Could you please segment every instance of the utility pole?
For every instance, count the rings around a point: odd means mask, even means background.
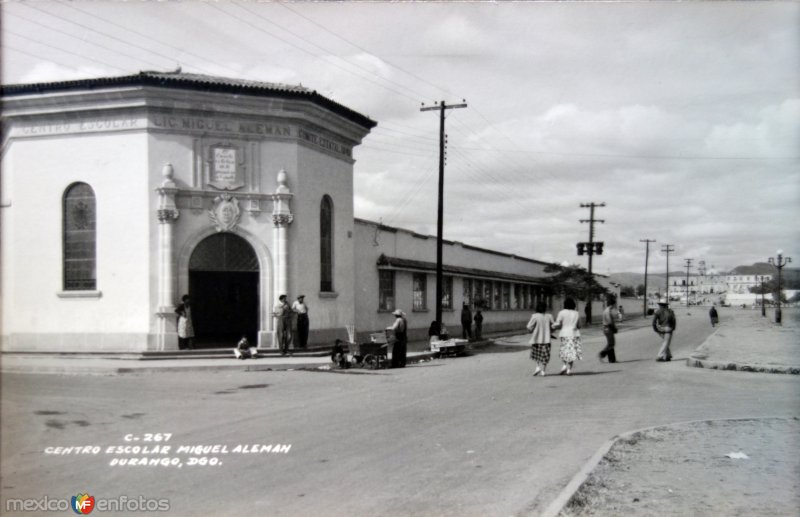
[[[689,306],[689,276],[692,263],[693,259],[689,258],[688,259],[684,259],[686,263],[685,265],[686,269],[686,280],[685,284],[686,290],[685,288],[686,294],[686,303],[687,309]]]
[[[648,284],[648,273],[649,251],[649,245],[652,241],[654,244],[657,240],[645,239],[639,241],[646,243],[646,253],[645,272],[644,281],[643,312],[643,316],[647,318],[648,292],[647,288]]]
[[[667,303],[669,303],[669,254],[675,251],[674,245],[666,244],[662,246],[661,251],[666,253],[666,291]]]
[[[451,105],[447,106],[444,100],[438,106],[424,107],[419,111],[425,111],[440,110],[440,116],[439,177],[438,192],[438,210],[437,233],[437,258],[436,281],[436,320],[437,324],[441,329],[442,311],[443,283],[443,275],[442,271],[443,265],[442,259],[443,237],[443,207],[444,185],[445,147],[445,110],[449,109],[466,108],[466,103]]]
[[[578,254],[581,255],[585,251],[588,255],[588,270],[589,276],[593,279],[592,275],[593,255],[596,254],[601,255],[603,250],[603,242],[594,243],[594,222],[604,223],[604,220],[598,220],[594,218],[594,211],[596,207],[605,207],[605,202],[597,204],[593,202],[591,203],[581,203],[580,207],[590,209],[590,219],[580,219],[581,223],[590,223],[589,243],[578,243]],[[593,298],[593,293],[590,285],[587,298],[586,313],[586,326],[591,325],[592,314],[592,310],[591,306]]]

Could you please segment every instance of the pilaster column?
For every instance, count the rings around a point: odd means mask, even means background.
[[[165,178],[160,187],[156,189],[159,195],[159,206],[157,210],[157,216],[159,223],[158,250],[158,287],[157,332],[156,346],[157,350],[178,350],[174,308],[176,297],[175,293],[177,272],[174,256],[174,224],[180,215],[175,203],[175,196],[178,190],[172,178],[174,173],[172,165],[168,163],[164,167],[162,173]]]
[[[294,219],[290,206],[290,202],[293,196],[287,184],[288,179],[285,170],[280,170],[277,176],[278,187],[272,196],[273,204],[272,218],[274,227],[274,237],[273,248],[275,252],[275,268],[276,272],[275,285],[277,292],[269,302],[271,306],[275,304],[278,296],[282,294],[288,294],[289,287],[288,280],[289,252],[288,227]]]

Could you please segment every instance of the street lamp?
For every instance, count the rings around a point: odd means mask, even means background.
[[[778,269],[777,302],[775,316],[775,323],[781,324],[782,315],[781,312],[781,294],[782,290],[781,285],[781,270],[787,263],[791,263],[791,257],[783,257],[783,250],[777,250],[777,258],[775,261],[771,256],[767,261]]]

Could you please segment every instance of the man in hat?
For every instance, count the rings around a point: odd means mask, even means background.
[[[292,309],[296,315],[297,341],[299,348],[303,349],[307,346],[309,330],[309,323],[308,308],[304,301],[305,296],[301,294],[292,305]]]
[[[273,314],[276,319],[276,332],[277,342],[282,355],[286,355],[289,351],[292,343],[292,311],[287,301],[287,295],[283,294],[279,296],[279,302],[274,309]]]
[[[673,311],[669,307],[667,298],[661,298],[658,303],[659,307],[655,312],[652,325],[655,332],[661,336],[662,340],[662,345],[659,351],[656,361],[661,362],[671,360],[672,356],[670,349],[671,342],[673,333],[676,327],[676,319]]]
[[[395,323],[388,329],[393,331],[394,335],[394,343],[392,349],[391,368],[401,368],[406,366],[407,344],[407,322],[404,314],[402,310],[398,309],[392,313],[396,318]]]

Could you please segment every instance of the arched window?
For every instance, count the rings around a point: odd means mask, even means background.
[[[333,202],[329,195],[324,195],[321,202],[320,213],[320,291],[325,292],[333,292],[333,250],[332,246],[333,238]]]
[[[84,183],[76,183],[69,186],[66,190],[63,197],[63,282],[65,291],[84,290],[96,290],[96,204],[94,192],[90,186]]]

